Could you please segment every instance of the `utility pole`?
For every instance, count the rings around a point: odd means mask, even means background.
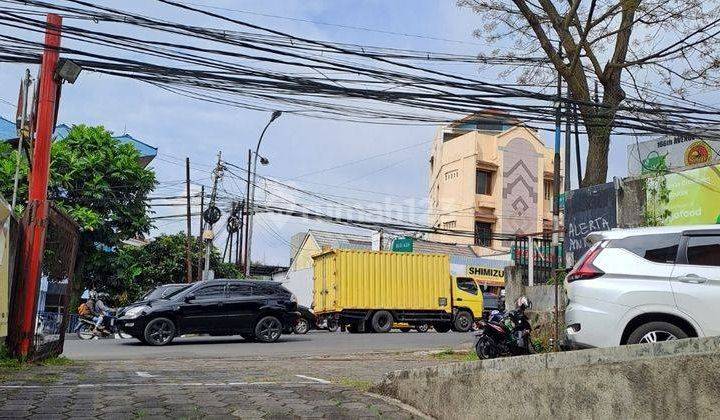
[[[234,233],[236,232],[228,230],[228,235],[229,248],[228,253],[228,263],[232,263],[233,247]],[[236,202],[232,202],[232,208],[231,213],[234,217],[236,210]]]
[[[243,239],[243,230],[244,226],[243,211],[245,204],[245,199],[240,204],[238,208],[240,225],[238,230],[236,233],[236,266],[241,268],[242,260],[241,262],[242,254],[241,250]]]
[[[55,74],[59,58],[62,18],[55,14],[48,14],[44,45],[45,45],[40,72],[36,138],[33,152],[32,173],[29,184],[28,207],[31,216],[29,228],[24,237],[23,261],[25,284],[24,296],[20,299],[22,314],[19,327],[20,333],[19,356],[23,358],[27,357],[33,340],[38,289],[42,266],[42,257],[44,249],[48,212],[47,192],[49,179],[51,139],[57,107],[57,95],[59,84]]]
[[[243,255],[242,251],[243,239],[243,234],[245,210],[245,200],[243,200],[238,207],[240,225],[238,230],[236,234],[236,266],[239,268],[243,268],[243,260],[242,262]]]
[[[206,242],[205,257],[205,262],[203,274],[203,279],[208,280],[210,276],[210,258],[213,239],[213,231],[212,231],[214,223],[218,221],[220,216],[219,211],[215,206],[217,190],[217,184],[222,175],[223,168],[221,160],[221,152],[218,152],[218,161],[215,169],[213,172],[213,185],[209,203],[206,212],[208,216],[206,221],[210,227],[202,234]]]
[[[580,151],[580,143],[578,121],[578,114],[577,105],[573,103],[573,112],[574,128],[575,146],[576,164],[578,184],[578,188],[580,188],[582,181],[582,169]]]
[[[250,277],[250,272],[251,258],[249,254],[249,244],[250,240],[249,231],[249,224],[251,210],[250,191],[251,177],[250,173],[252,154],[252,149],[248,149],[247,176],[246,203],[246,210],[244,227],[245,227],[244,265],[244,269],[245,277],[248,278]]]
[[[571,110],[572,104],[568,101],[565,107],[565,135],[564,166],[564,185],[563,192],[566,193],[571,190],[571,170],[570,166],[571,158]],[[567,91],[567,99],[571,100],[571,91],[568,84]]]
[[[202,237],[204,230],[204,222],[203,218],[204,208],[204,185],[201,186],[200,201],[200,206],[199,229],[199,236],[198,234],[199,243],[202,243]],[[202,254],[199,254],[198,261],[198,276],[202,279],[203,262],[203,258]]]
[[[557,272],[559,260],[559,204],[560,182],[560,155],[561,133],[561,117],[562,109],[561,105],[562,95],[562,76],[558,71],[555,128],[554,157],[554,171],[553,194],[553,212],[552,221],[553,225],[552,242],[553,253],[555,257],[552,266],[554,269],[554,275],[557,276]],[[559,298],[558,281],[554,281],[555,306],[554,315],[555,320],[554,337],[554,347],[557,352],[558,348],[559,328],[559,313],[558,308]],[[560,58],[562,59],[562,44],[559,43],[558,50]]]
[[[186,283],[192,283],[192,273],[191,250],[192,233],[191,232],[191,209],[190,186],[190,162],[189,157],[186,157],[186,223],[187,225],[185,258],[186,256]]]
[[[28,114],[29,88],[32,82],[30,70],[26,69],[25,79],[21,81],[21,94],[22,102],[17,111],[20,117],[17,122],[18,136],[18,152],[16,160],[12,201],[11,207],[14,211],[17,201],[17,196],[19,180],[19,171],[22,155],[23,142],[31,135],[29,127]]]

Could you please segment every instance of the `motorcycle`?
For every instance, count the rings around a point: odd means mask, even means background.
[[[132,336],[121,331],[116,324],[116,317],[111,315],[105,315],[102,325],[96,331],[94,318],[88,317],[79,317],[77,326],[75,327],[75,331],[78,337],[82,340],[86,340],[98,338],[104,338],[117,335],[122,339],[132,338]]]
[[[479,321],[476,336],[475,350],[479,359],[490,359],[502,356],[508,356],[525,355],[534,353],[534,348],[532,344],[530,335],[532,328],[524,311],[532,307],[532,303],[526,297],[521,297],[516,302],[516,308],[508,312],[502,313],[495,311],[490,315],[487,321]]]

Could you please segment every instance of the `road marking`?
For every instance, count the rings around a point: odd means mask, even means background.
[[[155,377],[155,376],[147,372],[141,371],[136,371],[137,376],[145,378],[151,378]]]
[[[324,384],[331,384],[331,382],[323,379],[313,377],[297,374],[294,376],[301,378],[310,380],[316,382]]]
[[[155,387],[159,386],[172,387],[195,387],[218,386],[251,386],[274,385],[284,386],[285,385],[310,384],[318,384],[318,378],[313,381],[303,381],[265,382],[179,382],[143,383],[108,383],[86,384],[64,385],[0,385],[0,390],[5,389],[29,389],[70,388],[102,387],[111,388],[119,388],[140,387],[151,386]]]

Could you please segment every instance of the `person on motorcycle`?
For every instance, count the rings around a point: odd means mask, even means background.
[[[515,304],[516,308],[508,313],[508,317],[510,317],[514,325],[514,329],[513,333],[515,337],[518,347],[525,347],[526,330],[529,326],[523,325],[528,321],[524,314],[525,310],[532,307],[530,302],[524,295],[516,300]]]
[[[95,327],[92,333],[99,334],[101,329],[104,330],[103,321],[104,323],[105,316],[110,315],[110,312],[114,312],[114,308],[109,307],[105,305],[101,298],[95,291],[90,292],[88,301],[86,303],[92,314],[95,320]]]

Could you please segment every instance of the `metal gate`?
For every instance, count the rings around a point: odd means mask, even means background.
[[[74,271],[79,240],[79,228],[72,219],[53,205],[49,205],[46,232],[42,255],[42,272],[39,279],[27,279],[23,270],[18,270],[16,280],[13,285],[11,305],[11,330],[9,336],[9,343],[13,353],[17,354],[22,337],[18,327],[19,321],[25,312],[24,301],[24,291],[31,280],[37,282],[37,294],[32,302],[33,322],[30,351],[28,355],[30,361],[55,356],[62,353],[68,318],[68,305]],[[24,213],[21,225],[24,233],[30,232],[32,222],[30,215],[36,213],[30,204]]]
[[[519,236],[514,240],[511,252],[514,263],[522,278],[525,285],[530,285],[530,271],[529,260],[533,259],[532,269],[533,279],[532,284],[546,284],[558,276],[557,271],[564,269],[564,251],[563,242],[559,242],[557,252],[552,245],[552,239],[546,235],[537,237],[529,236]],[[533,247],[532,252],[529,248],[530,242],[530,238],[532,238]]]

